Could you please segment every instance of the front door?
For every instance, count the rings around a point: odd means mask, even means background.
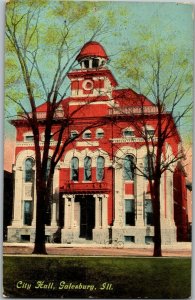
[[[93,196],[91,195],[85,195],[87,196],[82,197],[80,201],[80,237],[83,238],[90,240],[92,239],[92,230],[94,229],[95,225],[95,200]]]

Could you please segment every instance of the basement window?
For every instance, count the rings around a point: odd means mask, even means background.
[[[21,242],[30,242],[30,235],[21,235]]]
[[[135,236],[124,236],[124,241],[127,243],[135,243]]]
[[[153,244],[154,242],[154,237],[152,236],[145,236],[145,244]]]

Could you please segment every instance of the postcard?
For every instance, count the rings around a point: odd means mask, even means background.
[[[4,167],[3,284],[4,296],[12,298],[80,298],[185,299],[191,297],[192,178],[193,42],[193,5],[179,3],[100,1],[37,1],[11,0],[6,2],[5,29]]]

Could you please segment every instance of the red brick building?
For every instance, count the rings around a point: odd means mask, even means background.
[[[146,132],[155,140],[156,114],[156,107],[150,100],[130,89],[119,89],[117,81],[107,65],[109,59],[103,47],[98,42],[90,42],[84,45],[77,58],[80,68],[70,71],[68,75],[71,85],[71,95],[62,102],[55,114],[53,122],[53,130],[57,131],[63,119],[71,115],[72,122],[65,131],[64,140],[70,137],[72,141],[67,147],[55,171],[53,185],[53,200],[49,222],[46,227],[46,235],[51,236],[60,233],[60,242],[85,242],[89,240],[96,242],[102,242],[110,238],[122,240],[126,243],[144,244],[152,242],[154,230],[153,225],[153,212],[148,182],[141,171],[146,169],[146,149],[144,141],[133,122],[129,122],[127,117],[133,115],[139,118],[144,113],[147,119]],[[16,142],[14,171],[15,177],[14,210],[12,225],[8,227],[8,241],[34,241],[35,231],[36,205],[36,197],[34,181],[35,176],[34,171],[34,145],[32,132],[27,125],[24,119],[20,118],[11,122],[16,127]],[[163,173],[161,181],[161,212],[162,244],[170,244],[177,241],[177,228],[179,233],[186,225],[187,215],[184,211],[180,214],[174,205],[175,198],[179,199],[179,205],[186,205],[184,198],[186,197],[185,184],[180,185],[179,180],[185,180],[174,164],[171,170],[167,170]],[[180,135],[176,132],[174,136],[166,141],[165,151],[162,155],[166,160],[166,155],[173,156],[177,154],[181,146]],[[44,119],[46,115],[46,105],[44,104],[37,108],[37,115],[40,122],[40,146],[44,140]],[[51,156],[57,143],[57,135],[53,135],[50,144],[50,154]],[[135,165],[139,168],[135,172]]]

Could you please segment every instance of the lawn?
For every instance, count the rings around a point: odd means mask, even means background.
[[[4,256],[4,292],[8,297],[19,298],[117,298],[153,298],[176,299],[189,298],[191,294],[191,258],[136,258],[132,257],[128,258],[96,257],[42,257]]]

